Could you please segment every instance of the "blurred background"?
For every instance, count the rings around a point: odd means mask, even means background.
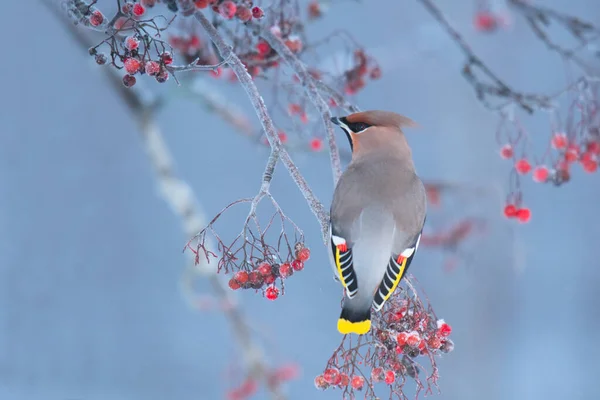
[[[181,251],[188,240],[177,217],[162,199],[136,123],[124,102],[60,19],[38,1],[12,1],[3,3],[3,44],[0,155],[0,400],[220,399],[241,380],[240,353],[227,320],[219,310],[204,311],[190,305],[182,293],[180,280],[190,261]],[[452,216],[474,214],[486,219],[486,232],[466,250],[468,262],[459,261],[450,272],[444,266],[447,255],[424,247],[411,269],[439,316],[452,325],[456,349],[439,360],[440,399],[597,399],[600,271],[597,248],[600,226],[597,210],[600,191],[596,176],[576,170],[569,184],[560,188],[525,181],[523,189],[533,217],[527,225],[505,220],[502,215],[510,167],[498,154],[495,132],[499,117],[482,107],[460,73],[465,58],[429,14],[417,2],[384,0],[373,2],[331,2],[329,12],[306,33],[318,40],[336,29],[347,29],[381,62],[382,79],[371,82],[351,100],[364,109],[388,109],[407,115],[422,126],[408,133],[419,175],[425,180],[453,182],[486,190],[460,193],[455,201],[436,212]],[[272,303],[253,293],[233,293],[272,365],[296,364],[301,374],[284,387],[289,399],[340,399],[340,390],[319,392],[312,383],[341,339],[334,326],[339,313],[340,286],[334,281],[315,218],[281,164],[275,174],[272,191],[290,217],[302,226],[312,253],[305,269],[286,285],[287,294]],[[240,135],[217,114],[179,94],[174,80],[168,81],[168,100],[154,115],[172,153],[176,173],[193,187],[205,218],[210,218],[232,200],[256,195],[269,148]],[[548,51],[517,15],[511,28],[484,35],[473,28],[474,1],[439,5],[480,57],[516,89],[550,94],[565,86],[565,68],[559,56]],[[328,206],[333,190],[328,155],[325,151],[290,153],[319,198]],[[545,5],[595,22],[600,16],[600,4],[593,0],[546,0]],[[239,86],[206,77],[207,85],[239,105],[256,127],[257,119]],[[549,136],[546,117],[526,119],[533,142],[545,147]],[[226,235],[238,233],[244,216],[243,212],[226,218],[219,228]],[[193,290],[210,297],[212,287],[200,278]],[[343,148],[348,145],[340,130],[337,143]],[[255,398],[268,398],[262,388]]]

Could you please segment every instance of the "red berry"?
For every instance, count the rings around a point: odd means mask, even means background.
[[[271,50],[270,46],[267,42],[261,41],[257,43],[256,48],[259,54],[265,56],[263,55],[267,55]]]
[[[547,167],[545,166],[539,166],[534,169],[533,174],[533,179],[535,182],[542,183],[546,182],[549,176],[549,171]]]
[[[304,247],[297,252],[296,256],[300,261],[305,262],[310,258],[310,249]]]
[[[136,83],[136,79],[134,76],[130,75],[125,75],[123,78],[123,82],[124,86],[129,88],[130,87],[134,86]]]
[[[600,142],[596,141],[591,141],[586,144],[586,150],[591,153],[596,155],[600,155]]]
[[[527,208],[520,208],[522,209],[518,209],[517,212],[516,216],[520,222],[525,223],[529,221],[531,216],[531,213],[529,209]]]
[[[173,58],[170,52],[164,52],[161,54],[161,58],[163,62],[163,63],[167,65],[172,64],[173,60]]]
[[[316,0],[314,0],[309,3],[308,10],[309,18],[312,19],[320,17],[322,13],[319,2]]]
[[[135,58],[127,58],[124,62],[124,66],[126,71],[130,74],[134,74],[140,70],[141,64],[139,60]]]
[[[251,20],[252,18],[252,14],[251,10],[247,7],[243,6],[239,6],[236,13],[236,17],[243,22],[247,22]]]
[[[99,53],[95,55],[95,60],[98,65],[102,65],[106,64],[107,60],[107,56],[106,55],[102,53]]]
[[[125,44],[128,50],[132,51],[137,49],[139,46],[139,41],[136,37],[132,36],[130,36],[125,39]]]
[[[131,2],[126,2],[122,7],[121,9],[123,14],[128,14],[132,11],[133,7],[133,3]]]
[[[451,333],[452,329],[450,325],[441,320],[437,322],[438,329],[437,333],[442,337],[448,337]]]
[[[375,367],[371,372],[371,378],[373,382],[381,382],[384,378],[384,373],[382,368],[380,367]]]
[[[229,286],[232,290],[236,290],[240,288],[241,287],[240,283],[236,280],[234,279],[236,278],[231,278],[229,281]]]
[[[302,43],[300,39],[296,37],[290,37],[290,38],[284,41],[284,43],[293,53],[297,53],[301,51],[303,46],[302,47]]]
[[[401,332],[397,335],[396,339],[399,346],[402,346],[406,344],[408,336],[409,336],[408,333],[404,332]]]
[[[441,345],[441,339],[437,336],[432,336],[428,341],[428,346],[433,349],[439,349]]]
[[[389,370],[385,372],[385,383],[390,385],[394,383],[396,376],[395,372],[390,370]]]
[[[313,138],[310,142],[310,147],[312,151],[321,151],[323,148],[323,143],[321,139],[317,138]]]
[[[274,283],[276,279],[275,275],[274,275],[271,274],[264,277],[264,280],[267,285]]]
[[[293,274],[293,270],[292,266],[289,263],[285,263],[281,265],[279,269],[280,276],[283,278],[287,278]]]
[[[285,144],[287,141],[287,134],[285,132],[281,131],[278,134],[280,140],[282,144]]]
[[[326,389],[329,385],[325,379],[323,375],[320,375],[316,377],[314,381],[315,387],[320,390],[322,390]]]
[[[252,14],[255,19],[259,19],[263,17],[264,15],[264,14],[263,10],[259,7],[253,7],[252,10]]]
[[[269,286],[265,291],[265,295],[267,299],[272,300],[273,300],[277,299],[279,295],[279,291],[276,287],[272,286]]]
[[[496,17],[491,13],[483,11],[479,12],[475,15],[474,23],[476,30],[481,31],[491,31],[495,29],[497,25]]]
[[[299,114],[302,113],[303,110],[301,105],[296,103],[292,103],[288,105],[288,113],[291,115]]]
[[[160,69],[160,64],[155,61],[147,61],[145,65],[145,71],[147,75],[153,76],[159,73]]]
[[[133,6],[133,10],[132,11],[134,15],[138,17],[142,16],[145,12],[146,11],[143,5],[137,3]]]
[[[291,264],[292,268],[296,271],[300,271],[304,268],[304,264],[301,260],[297,259],[295,260],[293,260]]]
[[[267,276],[271,274],[271,268],[270,264],[266,263],[263,263],[259,265],[257,269],[258,273],[259,273],[264,276]]]
[[[575,145],[569,145],[568,148],[565,153],[565,159],[568,163],[572,163],[578,160],[579,158],[579,148]]]
[[[99,10],[95,10],[91,15],[89,19],[91,25],[95,27],[99,26],[104,22],[104,18],[103,14]]]
[[[562,133],[556,133],[552,136],[551,143],[552,147],[559,150],[564,149],[567,145],[568,142],[566,134]]]
[[[210,1],[208,0],[196,0],[195,2],[195,6],[200,9],[204,9],[205,8],[209,5]]]
[[[505,217],[510,218],[515,217],[517,213],[517,209],[515,205],[511,204],[507,204],[504,209],[504,213]]]
[[[340,382],[337,384],[341,387],[345,387],[349,385],[350,381],[350,379],[348,375],[344,373],[340,373],[339,378],[340,378]]]
[[[592,173],[596,172],[598,168],[598,164],[596,161],[592,160],[589,160],[584,162],[583,161],[582,165],[585,172]]]
[[[506,144],[501,148],[500,153],[501,158],[506,159],[512,158],[514,154],[512,145],[510,144]]]
[[[249,276],[249,274],[245,271],[239,271],[234,275],[234,279],[236,280],[241,284],[248,282]]]
[[[147,7],[150,8],[154,7],[156,3],[156,0],[142,0],[142,4]]]
[[[155,78],[157,82],[162,83],[166,82],[168,80],[169,76],[168,70],[164,69],[157,74]]]
[[[519,159],[515,164],[515,168],[518,173],[522,175],[524,175],[531,171],[531,166],[529,162],[525,159]]]
[[[409,334],[408,339],[407,337],[406,343],[410,346],[415,346],[422,340],[417,332],[412,332],[414,333]]]
[[[375,67],[371,70],[370,74],[370,78],[374,80],[380,79],[382,74],[380,67]]]
[[[323,376],[326,382],[330,384],[334,384],[334,382],[338,379],[339,375],[339,371],[335,368],[329,368],[324,371]]]
[[[219,12],[223,17],[227,19],[231,19],[236,15],[237,7],[237,6],[233,1],[229,0],[226,0],[220,4],[219,7]]]
[[[364,378],[361,376],[354,375],[351,380],[351,384],[352,388],[356,390],[360,390],[363,388],[364,384]]]

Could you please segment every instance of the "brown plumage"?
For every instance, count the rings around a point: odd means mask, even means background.
[[[401,127],[417,125],[411,120],[396,113],[382,111],[366,111],[331,120],[345,131],[353,149],[352,160],[336,186],[331,207],[331,254],[335,273],[346,289],[347,297],[337,326],[341,333],[366,333],[370,328],[370,309],[372,304],[378,311],[394,291],[408,268],[416,251],[426,215],[426,198],[424,186],[416,174],[411,152]]]

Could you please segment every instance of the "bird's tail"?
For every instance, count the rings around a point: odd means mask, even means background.
[[[362,304],[349,299],[345,299],[337,326],[339,332],[343,334],[353,333],[361,335],[369,332],[371,325],[371,302]]]

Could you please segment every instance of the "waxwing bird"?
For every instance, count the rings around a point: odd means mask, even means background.
[[[426,195],[424,185],[416,174],[411,152],[401,127],[416,125],[413,121],[396,113],[384,111],[365,111],[338,118],[332,118],[332,122],[341,127],[348,137],[352,151],[352,159],[336,185],[330,211],[330,257],[336,278],[344,286],[346,295],[337,327],[340,333],[366,334],[371,328],[371,307],[378,312],[394,292],[410,266],[418,247],[426,216]]]

